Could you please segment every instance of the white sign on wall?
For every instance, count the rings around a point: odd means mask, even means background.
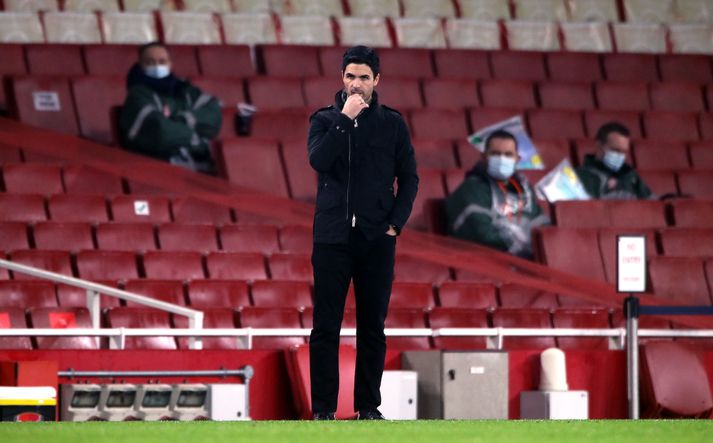
[[[646,292],[646,238],[642,235],[633,235],[631,236],[617,236],[617,291],[625,293]]]
[[[61,107],[58,93],[54,91],[37,91],[32,93],[33,99],[34,108],[36,111],[49,112],[57,112],[61,110]]]

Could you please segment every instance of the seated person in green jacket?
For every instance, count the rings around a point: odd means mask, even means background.
[[[210,140],[219,134],[222,116],[219,102],[213,97],[204,93],[184,79],[175,76],[171,71],[171,57],[166,47],[160,43],[149,43],[139,48],[139,62],[132,66],[127,77],[127,85],[128,93],[121,112],[119,126],[122,147],[200,172],[214,174],[214,166],[210,146]]]
[[[596,137],[597,150],[595,154],[589,154],[585,156],[583,166],[575,170],[586,191],[593,199],[647,199],[655,197],[634,169],[626,161],[630,151],[630,132],[625,126],[617,122],[605,123],[597,132]]]
[[[517,148],[517,140],[510,132],[499,130],[489,135],[485,143],[484,159],[480,160],[466,175],[464,182],[446,200],[449,235],[467,240],[524,258],[532,258],[531,231],[534,227],[549,224],[549,220],[536,202],[534,191],[526,179],[515,171],[516,165],[520,158]]]

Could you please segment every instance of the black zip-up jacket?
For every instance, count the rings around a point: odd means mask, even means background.
[[[350,228],[354,226],[359,227],[369,240],[385,234],[391,224],[399,231],[404,227],[409,217],[418,188],[415,156],[406,124],[398,112],[378,103],[377,92],[373,93],[370,105],[354,121],[341,113],[346,97],[341,90],[336,95],[335,104],[317,111],[310,117],[310,129],[308,141],[308,155],[310,164],[318,173],[318,186],[314,225],[314,243],[344,244],[348,242]],[[394,194],[394,178],[398,184]]]

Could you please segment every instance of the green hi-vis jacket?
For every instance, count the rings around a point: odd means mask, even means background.
[[[585,155],[583,166],[576,169],[577,174],[585,189],[590,196],[595,199],[646,199],[655,198],[651,191],[632,167],[628,164],[624,164],[619,171],[613,172],[592,154]]]
[[[524,258],[532,258],[531,232],[534,227],[549,224],[549,220],[537,203],[532,189],[526,179],[518,174],[513,175],[520,188],[520,192],[511,184],[503,184],[506,191],[505,195],[498,183],[486,173],[485,162],[477,163],[473,170],[468,173],[463,183],[446,200],[446,207],[449,234],[462,239],[467,240]]]

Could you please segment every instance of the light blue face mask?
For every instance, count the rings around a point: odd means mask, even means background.
[[[507,180],[514,174],[516,165],[515,158],[495,155],[488,157],[488,174],[493,178],[497,180]]]
[[[609,169],[614,172],[618,172],[625,163],[626,156],[625,154],[610,150],[606,150],[603,157],[602,161],[605,165]]]
[[[171,73],[169,65],[160,64],[154,65],[144,68],[144,71],[147,76],[157,79],[161,79],[167,77]]]

